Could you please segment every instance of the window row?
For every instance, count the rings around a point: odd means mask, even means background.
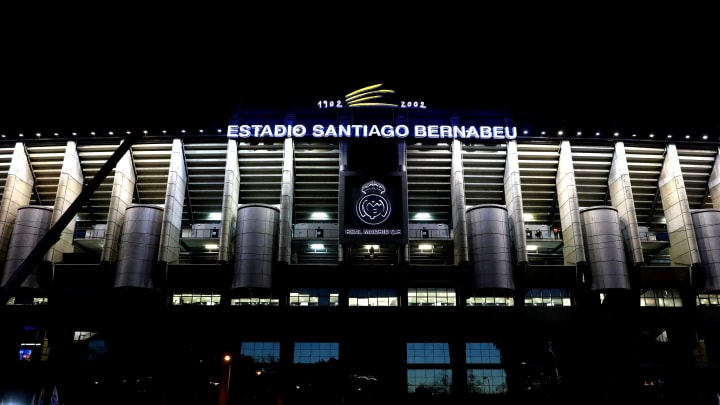
[[[348,307],[400,307],[401,298],[395,288],[349,288]],[[340,306],[340,295],[337,288],[291,288],[288,302],[289,306]],[[407,306],[457,306],[458,298],[454,288],[408,288],[406,298]],[[524,305],[538,307],[571,307],[573,303],[568,290],[564,288],[530,288],[525,294]],[[682,307],[682,300],[677,289],[646,289],[641,294],[639,304],[643,307]],[[513,291],[489,291],[481,295],[474,295],[466,298],[465,302],[466,306],[514,306]],[[221,296],[217,294],[186,294],[173,294],[173,305],[219,305]],[[245,297],[230,299],[230,306],[280,306],[280,299],[271,297]],[[701,293],[697,297],[697,306],[720,306],[720,297],[716,294]]]
[[[396,288],[349,288],[347,303],[349,307],[401,307],[401,298]],[[458,297],[454,288],[444,287],[438,288],[408,288],[405,300],[407,306],[417,306],[454,307],[458,305]],[[308,288],[291,288],[287,302],[291,306],[339,306],[341,298],[337,288]],[[524,299],[524,306],[545,307],[571,307],[574,303],[567,288],[532,288],[527,290]],[[683,307],[682,297],[677,289],[659,289],[651,288],[641,291],[639,303],[643,307]],[[465,297],[465,306],[515,306],[515,299],[512,291],[488,291]],[[184,305],[213,306],[221,304],[221,294],[210,292],[183,292],[172,294],[172,305]],[[230,306],[280,306],[280,298],[262,296],[258,297],[242,297],[230,299]],[[695,306],[720,307],[720,293],[698,293],[696,299]],[[26,299],[18,299],[11,297],[6,305],[48,305],[48,297],[30,297]]]

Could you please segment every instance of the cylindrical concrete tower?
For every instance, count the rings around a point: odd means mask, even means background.
[[[51,224],[53,209],[52,207],[35,206],[25,206],[18,209],[11,237],[9,243],[6,263],[4,268],[2,284],[4,285],[12,276],[19,267],[49,230]],[[40,288],[38,270],[39,266],[34,268],[24,281],[22,282],[21,287],[28,288]]]
[[[162,207],[155,205],[146,205],[138,204],[127,207],[120,244],[114,287],[124,287],[153,288],[152,277],[154,267],[157,261],[163,213]]]
[[[704,273],[704,280],[703,289],[709,291],[716,291],[720,290],[720,210],[716,209],[702,209],[691,211],[692,220]]]
[[[484,204],[471,207],[466,211],[467,221],[469,253],[470,266],[473,271],[474,289],[514,289],[514,284],[511,241],[507,207],[494,204]]]
[[[278,255],[279,219],[280,210],[276,206],[261,204],[245,204],[238,209],[236,249],[235,254],[235,264],[231,288],[272,288],[272,271]]]
[[[597,206],[581,209],[580,212],[583,236],[591,277],[590,290],[620,289],[631,289],[627,264],[618,212],[613,206]]]

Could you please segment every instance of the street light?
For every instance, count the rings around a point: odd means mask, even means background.
[[[221,386],[220,388],[218,405],[227,405],[229,396],[231,374],[232,358],[230,354],[225,354],[223,358],[223,365],[222,369],[223,373],[223,377],[221,380]]]

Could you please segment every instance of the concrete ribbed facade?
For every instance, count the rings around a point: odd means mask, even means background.
[[[579,212],[580,206],[579,206],[572,154],[571,145],[567,140],[561,143],[560,155],[557,172],[557,194],[560,216],[560,224],[554,224],[561,227],[562,231],[563,247],[563,252],[566,264],[571,265],[575,265],[583,263],[587,261],[583,244],[582,229],[581,221]]]
[[[615,142],[615,151],[608,180],[610,199],[613,206],[617,210],[626,247],[632,258],[633,264],[638,265],[644,262],[641,238],[640,237],[634,199],[632,191],[632,186],[627,161],[626,154],[623,142]]]
[[[110,207],[108,211],[108,215],[102,253],[102,261],[108,263],[113,263],[117,261],[121,233],[125,220],[125,213],[129,205],[133,203],[133,199],[136,182],[136,175],[133,166],[131,152],[127,152],[120,160],[116,166],[114,174],[113,185],[110,198]]]
[[[465,191],[462,161],[462,143],[457,140],[453,140],[451,150],[452,156],[450,180],[451,184],[451,207],[454,235],[454,248],[455,264],[467,263],[469,259],[467,235],[467,225],[465,197]]]
[[[507,145],[506,162],[504,176],[504,192],[508,213],[509,233],[514,243],[514,257],[517,264],[523,265],[528,263],[528,256],[522,200],[522,186],[520,176],[519,161],[516,141],[510,141]]]
[[[0,261],[6,261],[8,245],[11,237],[17,214],[18,209],[29,204],[31,200],[32,190],[34,183],[33,175],[25,151],[23,143],[19,142],[14,145],[11,161],[6,180],[5,187],[0,204]]]
[[[163,215],[162,229],[160,240],[160,248],[157,261],[170,264],[178,264],[180,256],[180,240],[182,229],[182,220],[185,198],[185,194],[187,187],[187,173],[182,142],[178,139],[173,139],[172,147]]]
[[[689,204],[682,171],[676,146],[672,144],[667,146],[665,159],[658,185],[670,240],[670,258],[674,264],[683,265],[692,265],[700,262],[699,252],[695,238]]]

